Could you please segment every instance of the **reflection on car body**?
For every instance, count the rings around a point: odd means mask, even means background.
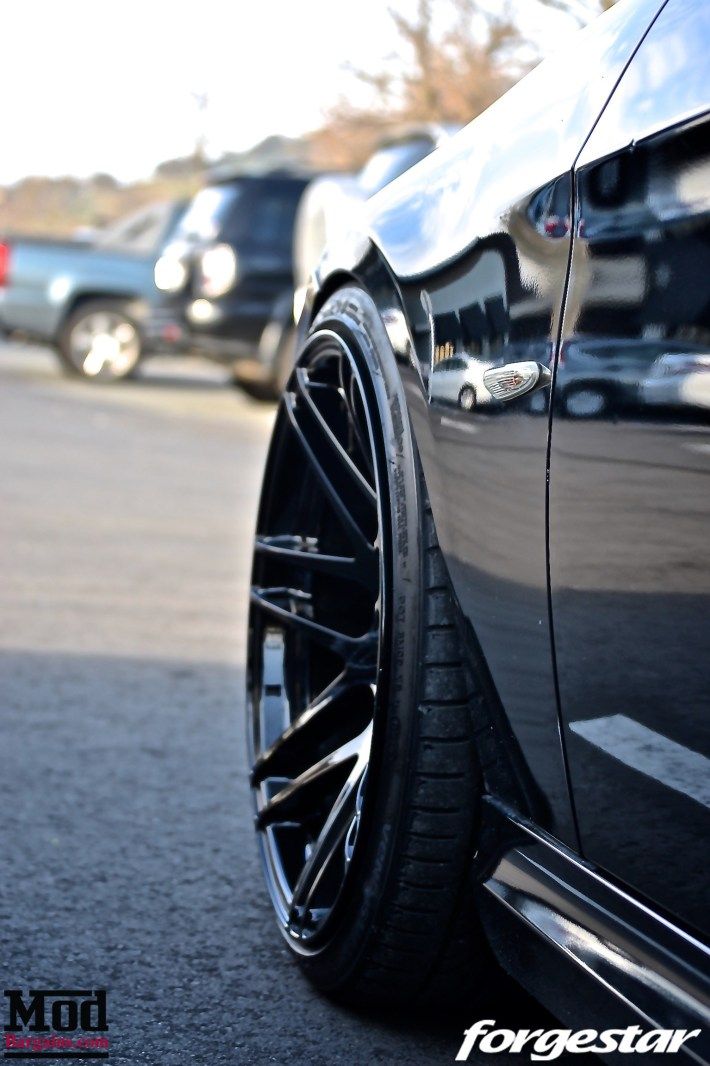
[[[710,352],[706,347],[694,352],[686,350],[678,351],[666,351],[654,362],[649,375],[641,384],[641,400],[643,405],[681,407],[699,414],[705,411],[710,411]]]
[[[560,413],[570,417],[602,418],[628,416],[637,420],[657,416],[661,407],[682,408],[688,416],[694,413],[701,421],[710,405],[710,353],[706,347],[698,346],[696,351],[689,350],[688,342],[667,340],[635,340],[624,336],[602,340],[576,335],[562,345],[558,364],[560,375],[556,396]]]
[[[430,379],[429,394],[431,402],[448,403],[470,412],[475,407],[490,403],[492,398],[483,381],[483,374],[493,363],[463,352],[457,355],[451,341],[435,347]]]

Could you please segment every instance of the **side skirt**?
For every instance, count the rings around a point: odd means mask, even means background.
[[[607,880],[579,858],[517,821],[490,796],[486,801],[488,824],[497,824],[498,856],[483,873],[479,892],[479,908],[490,943],[503,968],[560,1019],[576,1028],[604,1029],[639,1024],[645,1028],[700,1028],[704,1032],[682,1048],[682,1061],[710,1063],[710,948]]]

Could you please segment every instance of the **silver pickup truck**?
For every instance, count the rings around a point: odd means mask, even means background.
[[[84,240],[59,241],[29,237],[9,237],[0,242],[0,331],[9,334],[20,334],[49,343],[56,351],[65,370],[90,379],[120,379],[134,371],[143,353],[142,311],[156,293],[153,277],[154,262],[185,208],[183,203],[157,203]]]

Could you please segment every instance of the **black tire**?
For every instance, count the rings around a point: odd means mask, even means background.
[[[567,418],[603,418],[607,416],[612,404],[612,398],[607,390],[595,386],[579,385],[570,387],[561,399],[562,409]]]
[[[283,332],[276,352],[273,364],[273,376],[272,380],[276,397],[280,397],[287,384],[295,363],[297,339],[297,330],[295,324],[290,324]]]
[[[280,394],[276,390],[275,386],[272,382],[255,380],[240,376],[239,370],[237,370],[233,373],[232,384],[250,398],[260,402],[274,404]]]
[[[347,1001],[384,1004],[469,1002],[495,972],[475,911],[468,875],[476,845],[482,780],[474,745],[477,699],[464,664],[453,599],[411,433],[400,380],[384,328],[368,295],[350,286],[334,294],[319,313],[311,331],[312,342],[327,334],[343,340],[357,363],[370,416],[371,437],[381,499],[385,623],[380,632],[382,651],[374,716],[374,731],[353,856],[322,935],[312,946],[295,939],[281,921],[283,934],[307,977],[317,988]],[[293,449],[286,445],[278,423],[266,474],[258,529],[263,529],[278,503],[283,526],[283,506],[279,479],[284,462],[293,468]],[[262,680],[259,675],[259,612],[251,609],[248,700],[253,714],[258,713]],[[286,404],[292,400],[293,377],[286,391]],[[308,344],[297,365],[303,367],[308,357]],[[261,577],[257,558],[254,581]]]
[[[253,399],[263,402],[274,402],[280,398],[293,368],[295,360],[296,338],[296,331],[295,326],[288,326],[283,330],[276,348],[269,373],[265,380],[254,380],[245,375],[241,377],[241,369],[239,363],[235,365],[233,375],[233,383]]]
[[[477,400],[476,393],[474,387],[470,385],[465,385],[460,391],[458,399],[458,404],[461,409],[468,412],[472,411],[475,408]]]
[[[69,315],[63,324],[57,340],[56,350],[63,368],[70,375],[93,381],[111,382],[123,380],[134,374],[143,355],[143,344],[140,326],[131,311],[130,301],[121,299],[101,298],[83,302]],[[113,347],[109,344],[105,358],[101,359],[101,353],[90,362],[88,357],[82,361],[78,342],[82,329],[90,330],[92,322],[103,321],[107,323],[106,336],[115,335]],[[127,339],[123,348],[122,331]]]

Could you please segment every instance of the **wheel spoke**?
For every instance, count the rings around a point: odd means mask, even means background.
[[[315,538],[305,538],[297,536],[264,536],[256,535],[255,540],[255,552],[277,561],[291,563],[300,568],[316,571],[334,576],[355,579],[354,569],[357,562],[354,557],[338,556],[320,553],[316,549],[317,542]]]
[[[135,330],[131,324],[127,322],[119,322],[113,331],[113,334],[119,342],[122,348],[131,345],[135,341],[136,335]]]
[[[321,439],[330,450],[356,489],[365,499],[369,503],[374,506],[377,498],[374,488],[364,477],[350,456],[337,438],[314,401],[310,391],[311,386],[306,372],[302,367],[297,367],[295,379],[298,389],[298,393],[303,405],[302,409],[308,412],[312,424],[317,428]]]
[[[377,555],[375,549],[362,558],[322,553],[318,550],[317,538],[306,538],[298,536],[270,536],[257,535],[255,539],[255,550],[259,555],[274,561],[292,564],[296,567],[356,582],[372,592],[376,592],[379,582]]]
[[[85,357],[82,364],[82,369],[89,375],[93,376],[98,374],[104,367],[106,360],[105,355],[98,349],[92,345]]]
[[[299,590],[280,588],[261,588],[253,587],[251,591],[251,602],[286,625],[309,636],[320,645],[329,649],[345,660],[364,665],[368,659],[368,654],[376,645],[376,636],[368,632],[361,636],[352,636],[321,624],[303,615],[290,610],[277,602],[277,598],[289,597],[301,600],[308,600],[308,596]]]
[[[357,687],[357,683],[350,681],[344,670],[323,692],[318,695],[295,720],[291,723],[274,743],[257,758],[251,776],[251,785],[256,785],[267,777],[288,772],[288,764],[299,751],[303,749],[315,723],[330,713],[341,697],[346,693]]]
[[[293,891],[290,910],[290,920],[301,924],[307,916],[310,903],[321,879],[336,851],[344,840],[355,815],[358,787],[367,768],[371,742],[371,725],[361,736],[362,742],[356,761],[332,808],[330,813],[310,853]]]
[[[352,516],[346,504],[322,465],[298,421],[292,394],[286,393],[284,397],[284,406],[292,428],[312,469],[348,538],[355,547],[359,556],[374,552],[374,548]]]
[[[366,748],[369,754],[371,725],[361,734],[342,745],[307,769],[282,789],[262,807],[257,816],[257,828],[262,829],[269,825],[292,819],[305,804],[307,796],[316,786],[324,784],[326,779],[336,771],[341,771],[348,764],[361,758],[361,752]]]
[[[339,392],[347,413],[348,421],[355,440],[372,479],[374,480],[374,469],[370,446],[360,427],[360,413],[357,409],[357,397],[358,393],[357,382],[350,368],[346,366],[345,361],[342,357],[339,363]]]
[[[255,544],[248,659],[253,765],[250,779],[269,890],[283,931],[303,943],[320,938],[338,902],[357,848],[363,810],[367,805],[370,746],[377,710],[384,605],[388,604],[386,530],[381,527],[380,489],[383,465],[376,460],[368,413],[368,402],[358,363],[342,338],[325,329],[309,338],[284,394],[277,418],[277,435],[270,455]]]

